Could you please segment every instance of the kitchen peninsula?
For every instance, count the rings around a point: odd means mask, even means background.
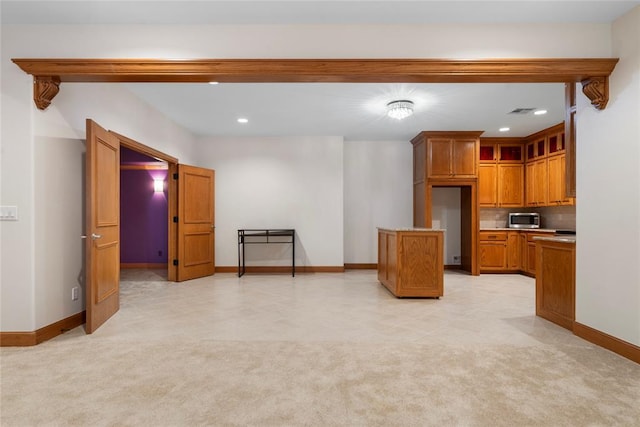
[[[444,269],[444,230],[421,228],[398,228],[394,229],[378,228],[378,279],[395,297],[433,297],[438,298],[443,295]]]

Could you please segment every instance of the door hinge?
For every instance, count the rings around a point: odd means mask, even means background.
[[[178,266],[178,260],[176,259],[173,260],[173,265],[176,266]]]
[[[177,180],[178,178],[178,173],[174,173],[173,175],[173,179]]]
[[[178,217],[176,216],[173,217],[173,222],[176,223],[178,223]]]

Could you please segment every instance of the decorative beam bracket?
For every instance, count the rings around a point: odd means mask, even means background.
[[[605,109],[609,99],[608,81],[608,77],[604,76],[605,77],[591,77],[581,81],[583,93],[591,100],[591,103],[596,109],[601,110]]]
[[[50,104],[52,100],[59,92],[60,78],[56,76],[35,76],[34,81],[34,88],[33,93],[34,101],[38,109],[45,110]]]

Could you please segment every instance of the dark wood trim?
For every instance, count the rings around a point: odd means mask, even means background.
[[[455,264],[451,265],[444,265],[444,270],[458,270],[463,271],[463,269],[462,265],[458,264]],[[482,271],[481,272],[482,274]]]
[[[345,270],[352,269],[371,269],[376,270],[377,268],[377,263],[346,263],[344,264],[344,268]]]
[[[4,347],[11,346],[33,346],[56,337],[68,331],[84,324],[86,320],[86,312],[82,311],[66,318],[32,332],[0,332],[0,346]]]
[[[109,132],[115,135],[120,141],[120,145],[135,151],[168,163],[178,163],[178,159],[153,148],[136,141],[130,138],[110,130]]]
[[[168,265],[167,263],[121,263],[120,266],[121,269],[165,269],[169,266]]]
[[[47,89],[34,91],[34,99],[38,108],[45,109],[56,94],[60,82],[176,82],[205,83],[210,81],[227,82],[292,82],[451,83],[582,82],[585,93],[599,110],[605,107],[608,95],[608,78],[619,59],[614,58],[522,58],[465,60],[443,59],[211,59],[185,60],[157,59],[108,59],[12,58],[13,62],[25,72],[33,76],[37,85],[42,85]]]
[[[157,163],[139,164],[121,164],[120,167],[121,170],[144,170],[142,171],[151,170],[167,170],[169,166],[165,163],[161,163]]]
[[[0,347],[16,347],[33,346],[37,344],[36,339],[36,332],[0,332]]]
[[[295,273],[343,273],[345,270],[345,266],[295,266]],[[291,274],[291,266],[246,266],[246,273],[260,273],[265,274],[286,273]],[[238,273],[238,266],[215,266],[215,273]]]
[[[577,336],[599,346],[607,349],[615,353],[639,364],[640,364],[640,347],[585,325],[578,322],[574,322],[573,329],[573,333]]]

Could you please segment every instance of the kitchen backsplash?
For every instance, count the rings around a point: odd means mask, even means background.
[[[541,228],[558,229],[566,229],[575,230],[576,221],[575,212],[575,206],[555,206],[551,207],[531,208],[480,208],[480,228],[502,228],[507,227],[508,215],[511,212],[536,212],[540,214],[541,220]]]

